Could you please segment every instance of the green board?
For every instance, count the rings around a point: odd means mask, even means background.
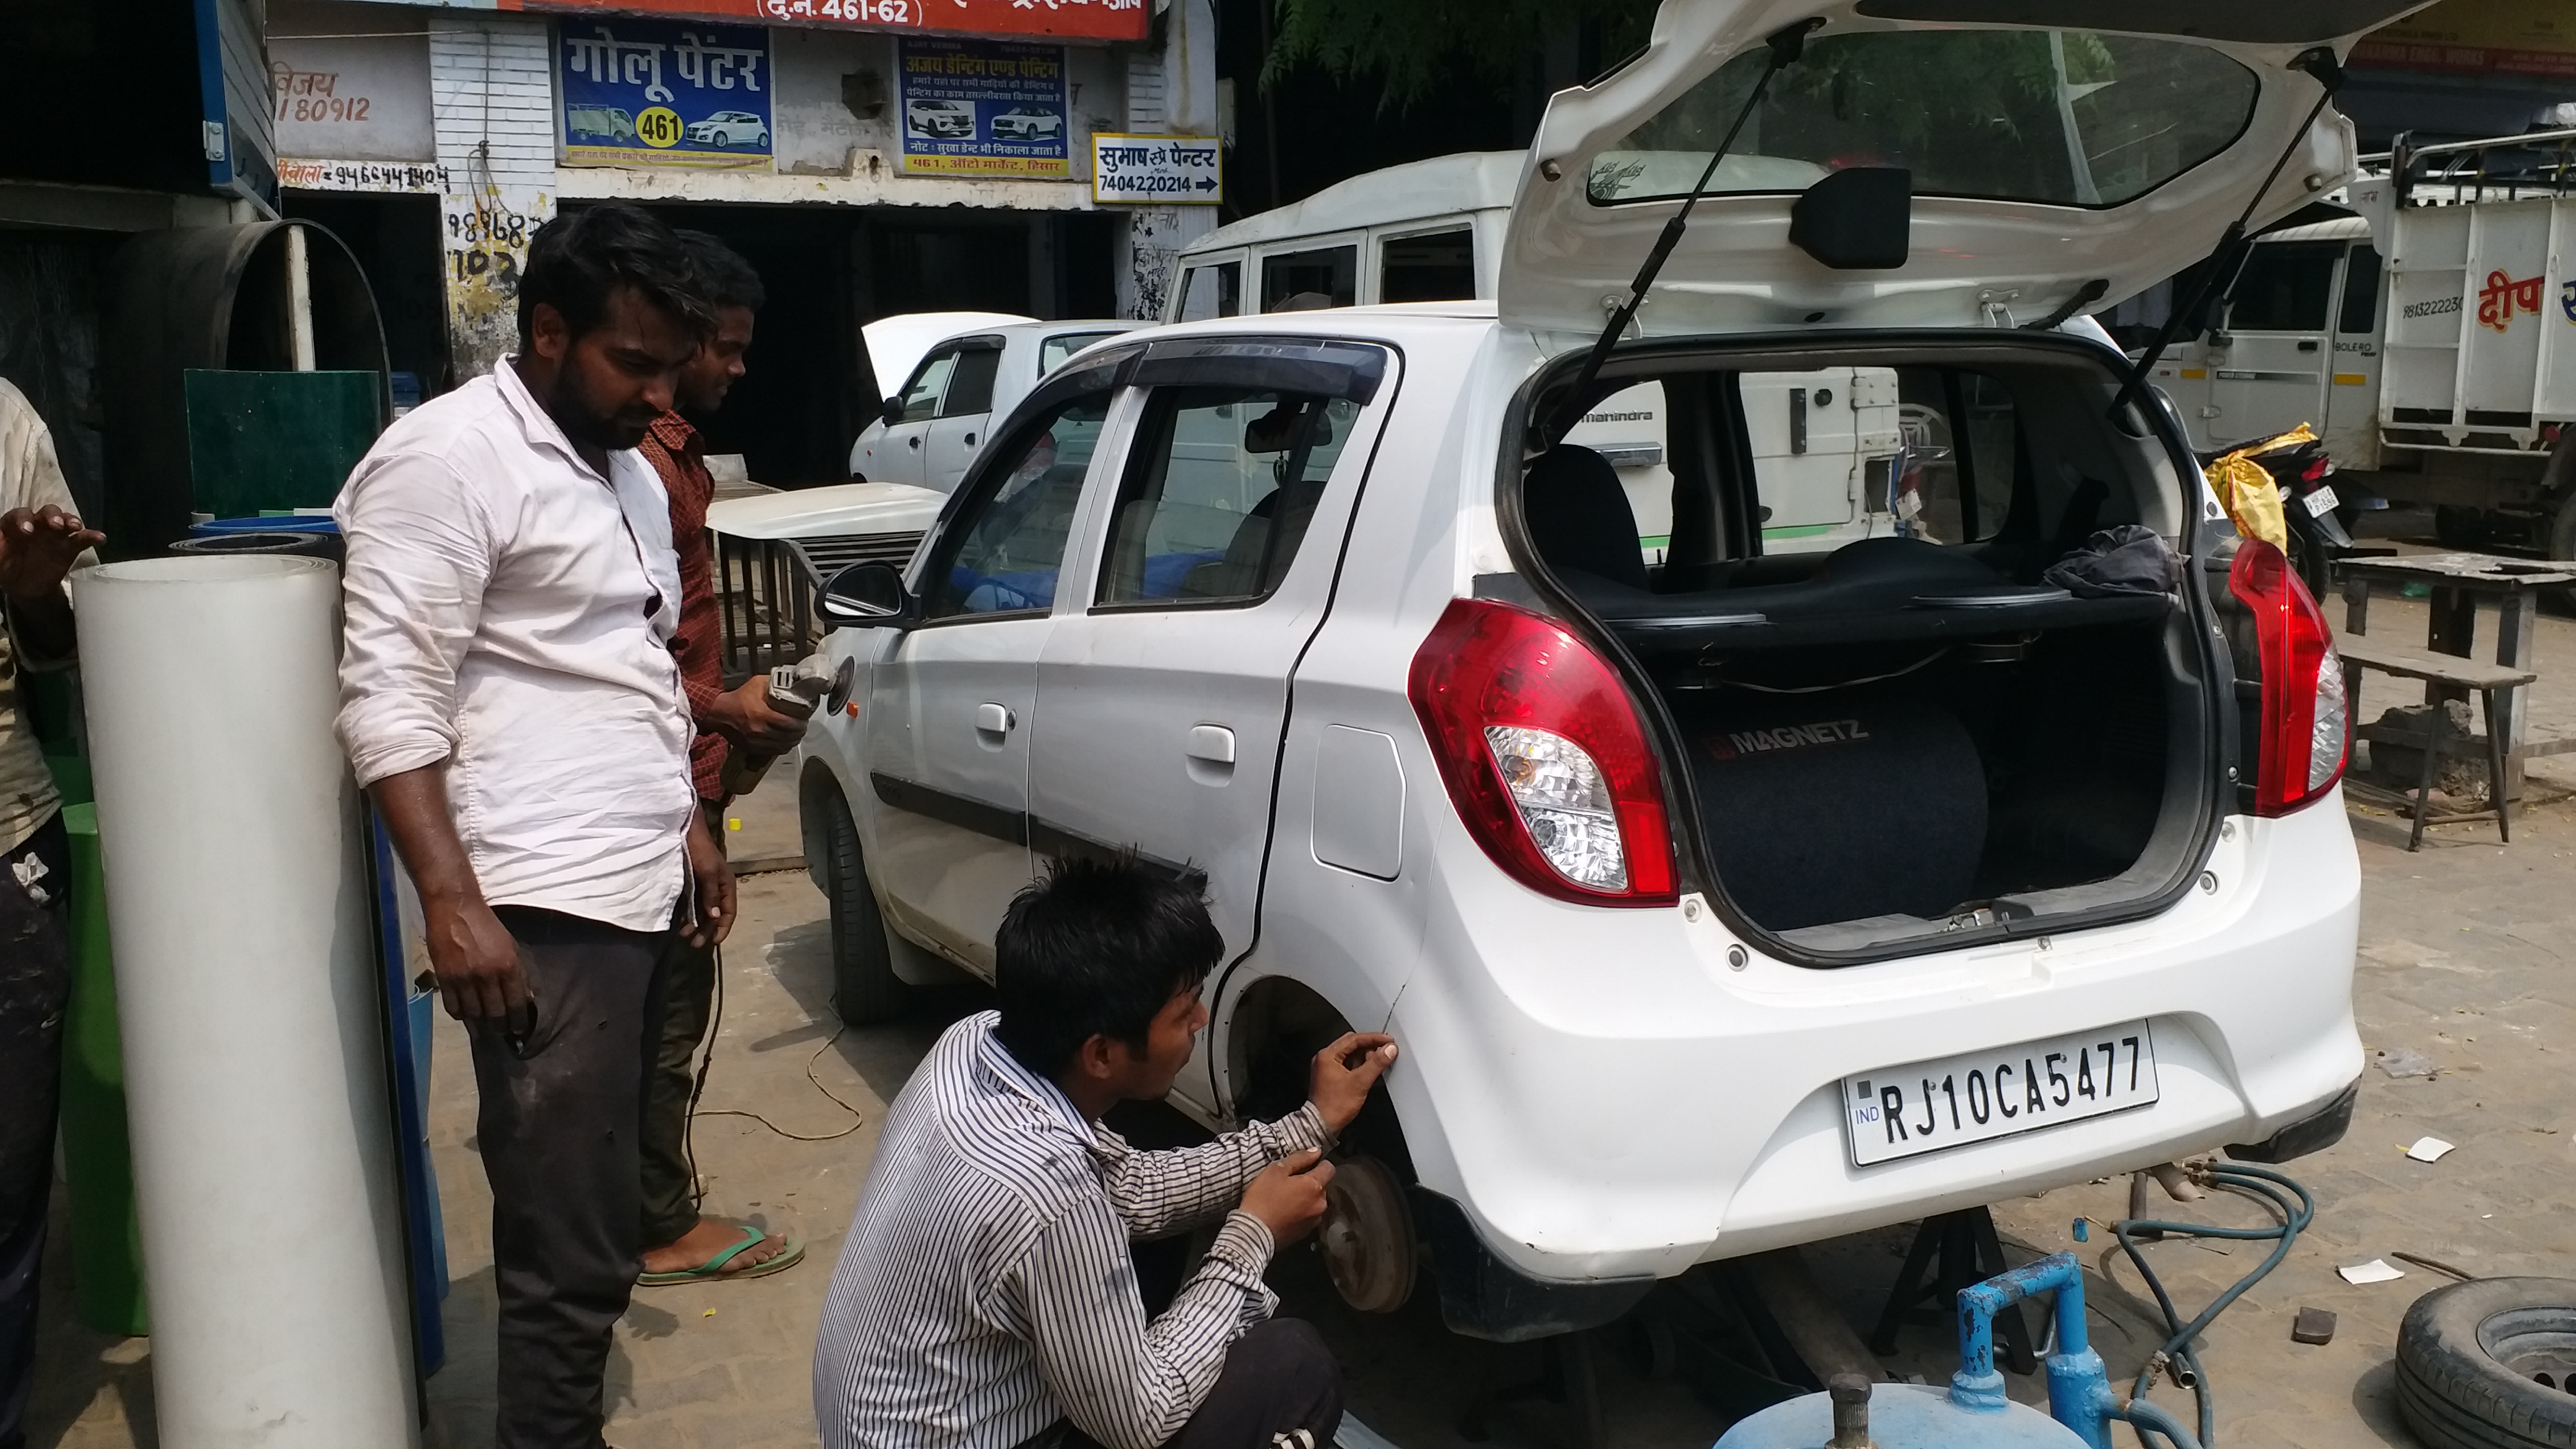
[[[72,855],[71,923],[73,979],[64,1032],[60,1143],[68,1190],[75,1309],[81,1322],[94,1331],[140,1337],[149,1331],[133,1184],[116,995],[107,931],[104,873],[94,805],[79,803],[64,808]]]
[[[328,507],[353,467],[382,430],[383,378],[379,373],[358,371],[284,372],[189,369],[184,378],[194,510],[220,518],[247,517],[270,511]]]

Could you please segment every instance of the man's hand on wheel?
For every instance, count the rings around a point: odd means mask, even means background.
[[[520,960],[518,943],[485,902],[476,899],[423,900],[427,940],[432,970],[446,1011],[457,1020],[501,1025],[520,1015],[533,1000]]]
[[[1372,1087],[1397,1058],[1397,1047],[1392,1037],[1381,1033],[1347,1033],[1316,1055],[1312,1070],[1310,1099],[1320,1112],[1328,1129],[1337,1135],[1346,1129],[1362,1108]]]
[[[1311,1232],[1326,1210],[1326,1188],[1335,1173],[1332,1164],[1322,1161],[1321,1151],[1309,1148],[1264,1169],[1248,1184],[1240,1209],[1263,1223],[1269,1230],[1276,1246],[1283,1247]]]

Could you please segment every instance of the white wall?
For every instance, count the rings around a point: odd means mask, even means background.
[[[482,375],[516,345],[517,279],[524,264],[528,237],[553,214],[558,197],[550,32],[541,18],[449,12],[428,14],[436,158],[445,171],[442,244],[451,354],[459,378]]]

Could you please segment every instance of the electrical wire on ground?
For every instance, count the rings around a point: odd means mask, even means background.
[[[2251,1164],[2220,1160],[2191,1166],[2188,1176],[2202,1185],[2260,1201],[2279,1220],[2259,1227],[2236,1228],[2148,1219],[2121,1219],[2110,1224],[2119,1244],[2152,1293],[2169,1335],[2138,1375],[2130,1397],[2144,1401],[2158,1371],[2170,1365],[2175,1382],[2191,1388],[2196,1399],[2198,1440],[2203,1449],[2214,1449],[2214,1397],[2197,1355],[2197,1337],[2227,1308],[2281,1263],[2315,1215],[2315,1200],[2309,1190],[2286,1175]],[[2172,1298],[2138,1246],[2136,1233],[2275,1243],[2271,1253],[2188,1322],[2182,1318]],[[2143,1424],[2133,1424],[2143,1443],[2151,1431],[2170,1442],[2170,1437]]]
[[[802,1134],[781,1128],[759,1113],[743,1109],[700,1108],[707,1082],[723,1017],[725,968],[721,945],[715,948],[712,1009],[705,1035],[706,1049],[695,1076],[688,1107],[688,1126],[684,1128],[683,1153],[689,1175],[693,1203],[703,1204],[704,1188],[694,1155],[694,1122],[700,1116],[732,1116],[749,1118],[776,1135],[786,1139],[803,1142],[834,1141],[852,1134],[865,1124],[865,1115],[823,1084],[815,1074],[814,1066],[846,1030],[846,1023],[838,1025],[807,1061],[804,1072],[817,1091],[853,1118],[847,1127],[828,1134]]]

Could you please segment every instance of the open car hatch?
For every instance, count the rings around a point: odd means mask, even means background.
[[[2352,173],[2357,151],[2351,124],[2329,107],[2298,137],[2319,101],[2320,82],[2293,62],[2312,47],[2330,44],[2339,60],[2359,36],[2421,6],[2424,0],[2164,0],[1666,0],[1647,50],[1601,82],[1554,96],[1529,153],[1504,252],[1497,302],[1504,321],[1551,331],[1598,332],[1765,71],[1765,37],[1805,20],[1822,20],[1749,114],[1635,322],[1641,334],[1665,336],[1806,324],[1894,326],[2014,325],[2115,303],[2205,257],[2288,151],[2251,218],[2259,226],[2287,215]],[[1884,229],[1890,217],[1854,215],[1852,204],[1885,207],[1889,187],[1830,187],[1792,227],[1803,194],[1831,174],[1865,168],[1895,172],[1903,263],[1829,243],[1846,227]]]

